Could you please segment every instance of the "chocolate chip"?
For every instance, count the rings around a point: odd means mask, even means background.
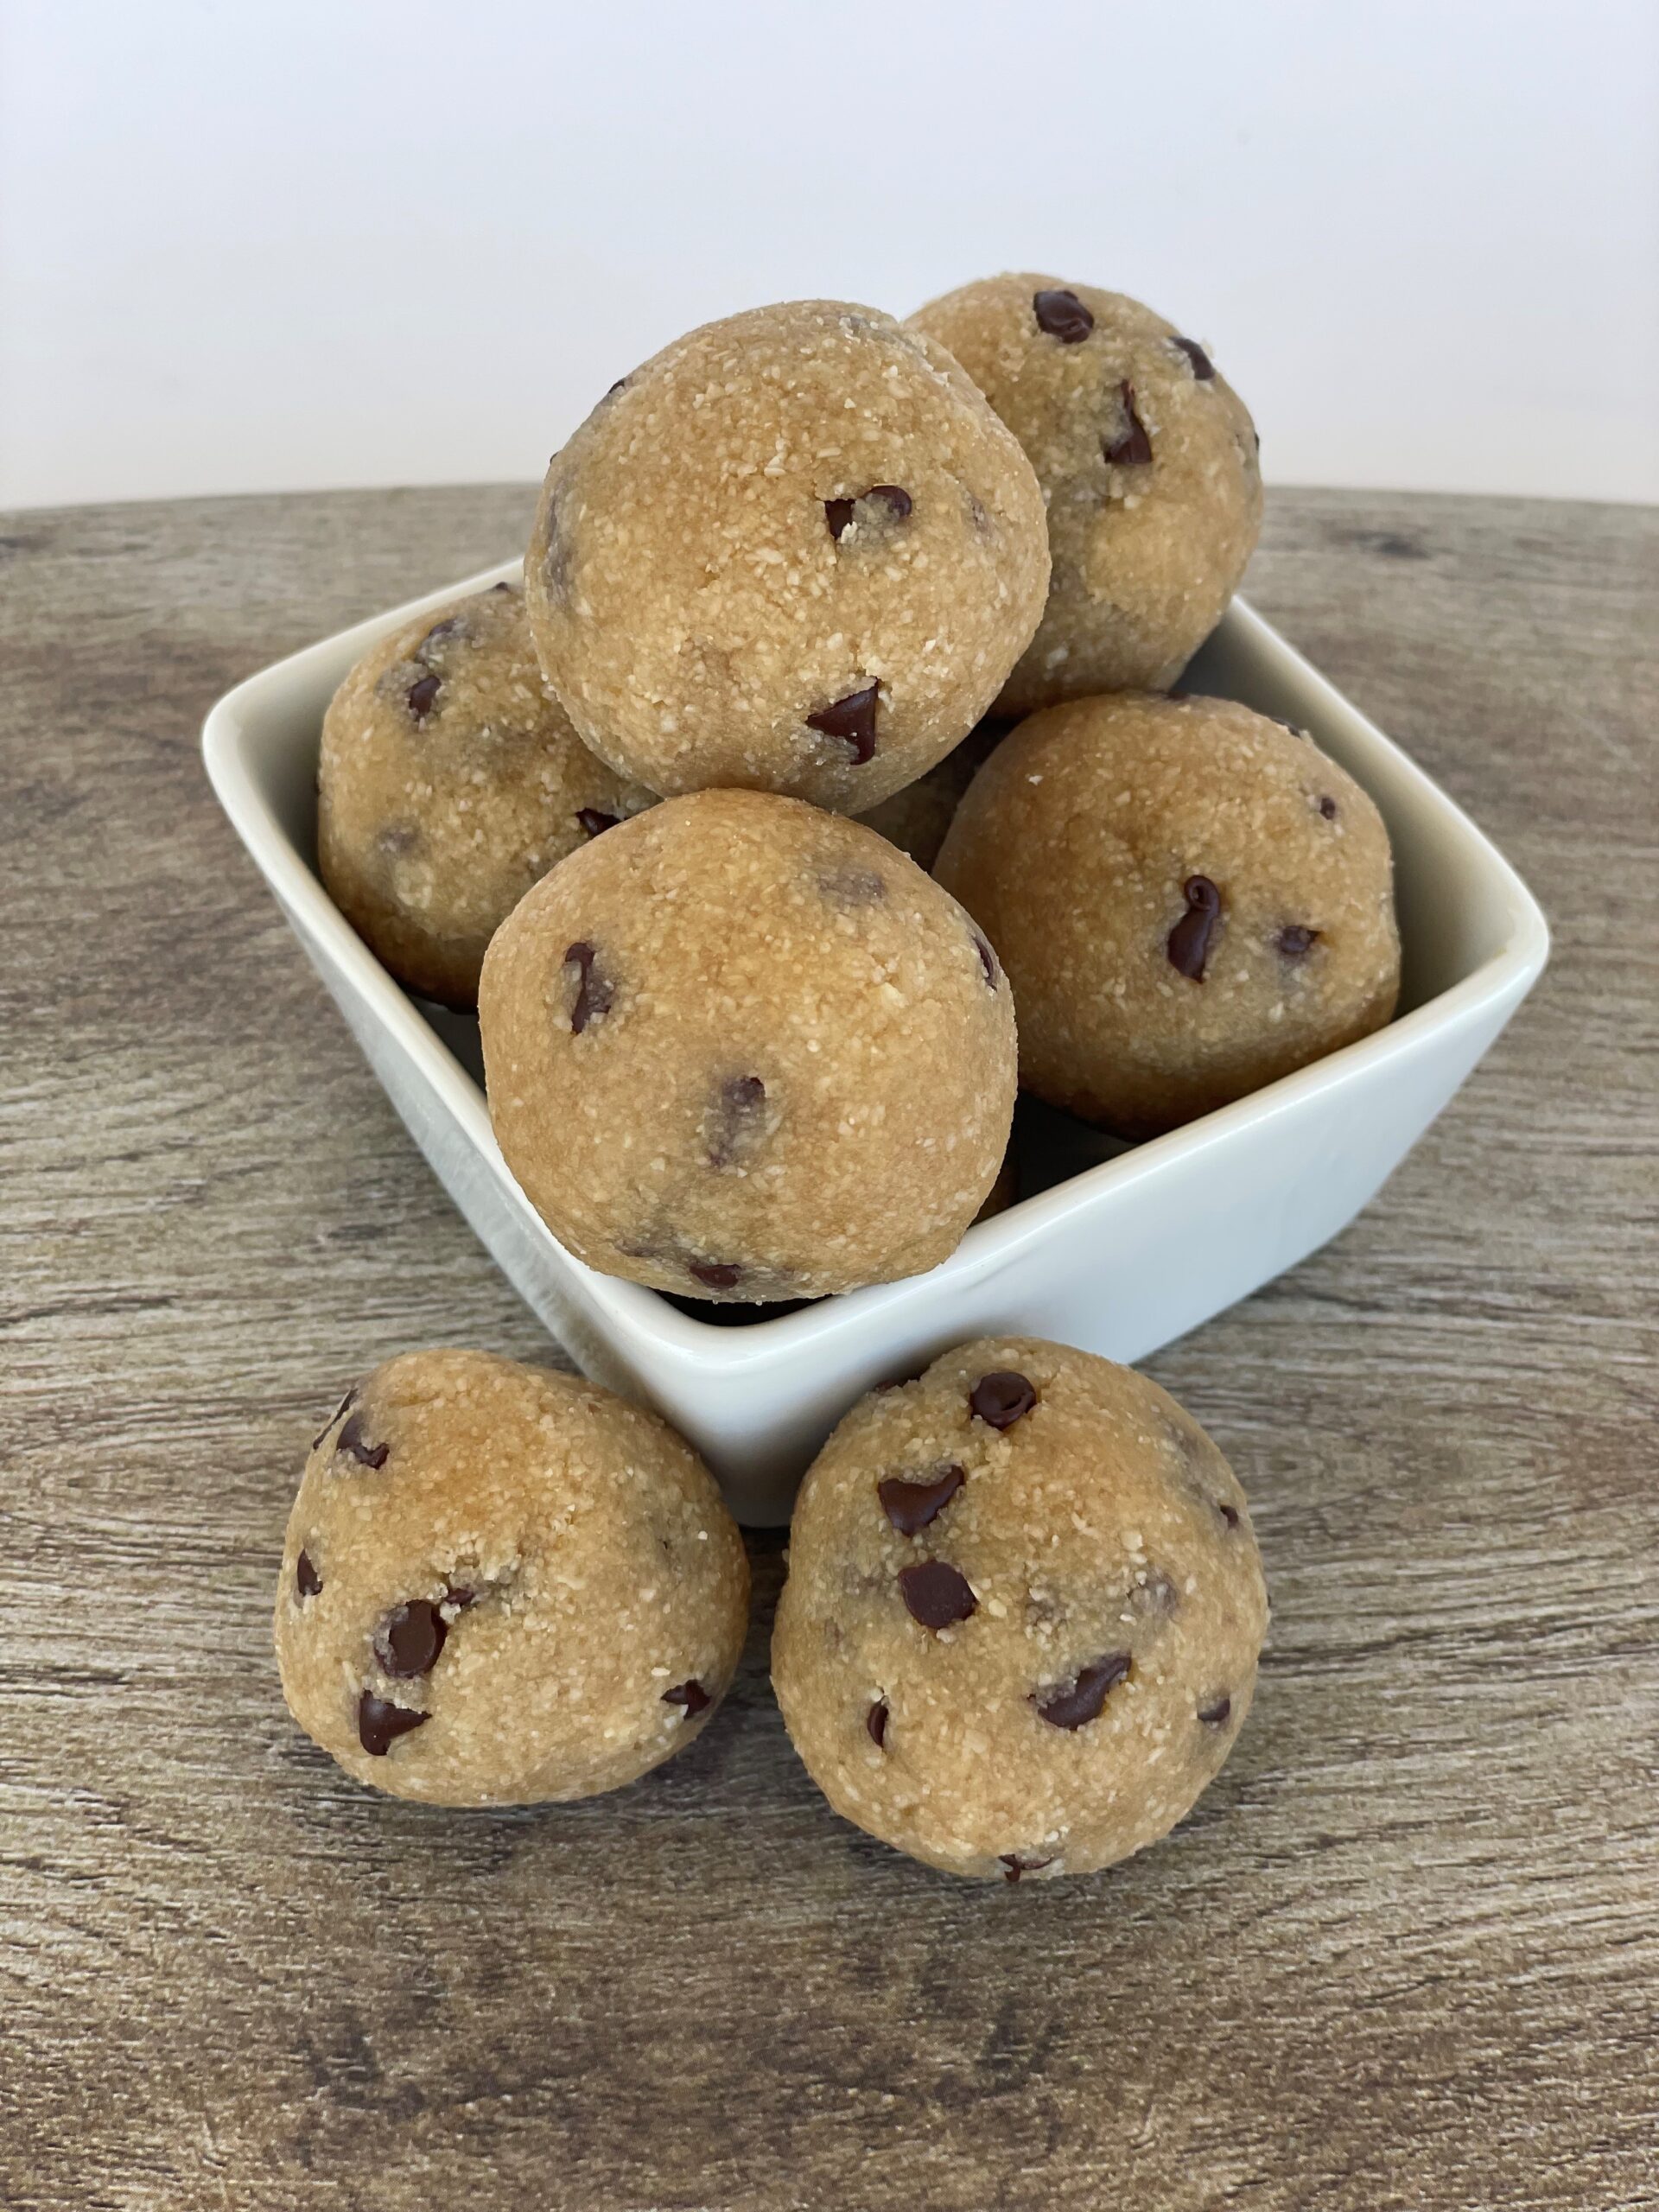
[[[1185,354],[1192,365],[1196,379],[1201,382],[1213,378],[1215,371],[1212,364],[1204,349],[1194,341],[1182,336],[1174,336],[1170,341],[1173,346]]]
[[[695,1281],[712,1290],[728,1290],[734,1287],[741,1280],[743,1273],[741,1266],[734,1263],[694,1260],[687,1262],[688,1272]]]
[[[509,581],[502,580],[494,584],[491,588],[493,593],[512,595],[515,588]]]
[[[1126,417],[1126,425],[1115,440],[1104,445],[1104,458],[1113,466],[1138,466],[1150,463],[1153,458],[1150,438],[1136,410],[1134,385],[1126,379],[1120,384],[1119,391],[1121,403]]]
[[[865,1726],[869,1737],[878,1748],[883,1747],[889,1715],[889,1707],[885,1700],[878,1700],[870,1706],[866,1717]]]
[[[441,686],[441,678],[435,673],[429,673],[419,678],[409,687],[405,696],[408,708],[417,721],[423,721],[430,714]]]
[[[1184,977],[1202,982],[1212,938],[1221,914],[1221,896],[1217,886],[1207,877],[1194,874],[1182,886],[1187,910],[1169,933],[1166,943],[1168,960]]]
[[[429,649],[463,632],[467,626],[464,613],[457,613],[442,620],[429,629],[416,649],[416,658],[423,660]]]
[[[384,1618],[375,1636],[375,1653],[385,1672],[396,1677],[412,1680],[427,1675],[436,1662],[446,1641],[448,1627],[436,1605],[425,1599],[415,1599],[397,1606]]]
[[[861,765],[868,760],[875,749],[879,685],[873,683],[805,717],[807,727],[848,744],[854,763]]]
[[[357,1385],[353,1386],[346,1392],[339,1404],[314,1439],[311,1446],[314,1451],[320,1447],[335,1425],[354,1403],[358,1394]]]
[[[1109,1654],[1081,1669],[1071,1685],[1045,1694],[1033,1693],[1031,1700],[1043,1721],[1066,1730],[1075,1730],[1098,1718],[1109,1691],[1129,1675],[1131,1653],[1122,1651]]]
[[[404,1707],[365,1691],[360,1696],[358,1711],[359,1738],[363,1749],[372,1757],[386,1756],[393,1741],[424,1725],[429,1716],[425,1713]]]
[[[307,1552],[302,1548],[296,1562],[296,1580],[298,1594],[302,1600],[319,1595],[323,1586],[321,1578]]]
[[[385,1442],[372,1445],[368,1442],[363,1417],[360,1413],[353,1413],[340,1429],[334,1446],[336,1453],[344,1452],[365,1467],[375,1471],[384,1466],[389,1455],[389,1446]]]
[[[898,1577],[901,1595],[911,1615],[922,1625],[936,1631],[967,1619],[976,1611],[977,1600],[969,1582],[957,1568],[944,1560],[928,1560],[902,1567]]]
[[[836,906],[854,908],[880,903],[887,896],[887,887],[885,879],[875,870],[849,866],[827,870],[818,876],[818,886],[824,897]]]
[[[998,972],[995,953],[987,938],[982,933],[975,932],[975,944],[987,982],[993,990],[996,989]]]
[[[692,1679],[663,1692],[662,1701],[683,1708],[689,1718],[703,1712],[711,1703],[710,1697],[697,1680]]]
[[[585,807],[577,810],[575,820],[589,839],[594,838],[608,829],[618,825],[620,817],[593,807]]]
[[[1241,1516],[1237,1508],[1228,1503],[1217,1501],[1217,1510],[1229,1530],[1236,1529],[1239,1527]]]
[[[1017,1884],[1024,1873],[1039,1871],[1053,1864],[1052,1857],[1034,1858],[1016,1853],[1001,1854],[999,1862],[1005,1869],[1004,1879],[1010,1884]]]
[[[569,946],[563,962],[568,984],[575,984],[569,1011],[569,1025],[572,1034],[580,1034],[610,1010],[613,1001],[614,987],[598,967],[596,950],[590,942],[579,941]]]
[[[1321,794],[1317,802],[1318,810],[1326,821],[1335,821],[1339,812],[1338,803],[1332,796]]]
[[[918,1481],[892,1476],[878,1482],[878,1497],[890,1524],[901,1534],[913,1535],[930,1524],[963,1487],[966,1478],[964,1470],[957,1464],[946,1465],[932,1479]]]
[[[1095,327],[1093,314],[1070,288],[1055,288],[1038,291],[1033,297],[1033,312],[1039,329],[1067,345],[1083,342]]]
[[[764,1083],[759,1076],[748,1075],[728,1078],[719,1086],[705,1118],[706,1159],[710,1166],[720,1170],[729,1166],[742,1154],[753,1149],[757,1141],[765,1135],[766,1093]]]
[[[626,376],[614,381],[611,386],[607,388],[606,397],[611,397],[620,391],[626,385],[628,380]]]
[[[466,1610],[476,1602],[478,1593],[471,1587],[449,1585],[446,1588],[446,1602],[459,1611]]]
[[[896,485],[881,484],[870,486],[867,491],[852,496],[829,499],[823,503],[830,533],[838,542],[855,521],[856,506],[862,501],[879,500],[886,505],[893,521],[903,521],[910,516],[913,505],[910,493]]]
[[[1034,1388],[1027,1377],[1014,1371],[994,1370],[982,1376],[970,1389],[969,1399],[971,1413],[995,1430],[1005,1431],[1031,1411],[1038,1401]]]
[[[1305,925],[1287,925],[1280,930],[1274,941],[1277,949],[1286,958],[1298,961],[1305,957],[1320,934],[1318,930]]]
[[[1197,1716],[1200,1722],[1210,1726],[1222,1726],[1228,1719],[1230,1713],[1230,1697],[1224,1694],[1197,1708]]]

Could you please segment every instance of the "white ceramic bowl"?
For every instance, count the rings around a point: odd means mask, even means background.
[[[315,779],[323,709],[346,670],[378,635],[429,607],[518,572],[516,562],[393,610],[266,669],[219,701],[204,727],[204,757],[217,794],[411,1134],[463,1213],[527,1303],[588,1374],[657,1408],[706,1454],[740,1519],[756,1526],[786,1521],[798,1474],[847,1405],[874,1382],[911,1374],[947,1346],[982,1333],[1035,1333],[1133,1363],[1241,1298],[1332,1238],[1372,1196],[1485,1052],[1543,968],[1549,942],[1541,912],[1513,869],[1448,798],[1244,603],[1237,601],[1183,679],[1188,689],[1229,696],[1307,729],[1376,799],[1392,834],[1405,964],[1401,1013],[1388,1028],[1179,1131],[1130,1149],[1025,1103],[1016,1128],[1024,1185],[1039,1193],[970,1230],[955,1255],[928,1274],[746,1322],[742,1308],[709,1307],[710,1322],[644,1287],[592,1272],[553,1239],[510,1175],[493,1141],[483,1094],[475,1023],[415,1001],[396,983],[333,906],[315,864]]]

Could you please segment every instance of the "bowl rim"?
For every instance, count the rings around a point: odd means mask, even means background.
[[[404,602],[270,664],[225,694],[210,709],[201,731],[204,763],[213,789],[250,855],[294,922],[324,947],[366,1010],[420,1070],[442,1104],[550,1251],[598,1325],[623,1348],[684,1372],[735,1381],[812,1351],[898,1310],[993,1274],[1043,1239],[1061,1217],[1106,1206],[1116,1194],[1179,1169],[1205,1152],[1413,1053],[1428,1039],[1463,1027],[1505,999],[1517,1004],[1547,963],[1550,939],[1543,912],[1517,872],[1454,801],[1242,598],[1235,598],[1225,618],[1243,631],[1255,658],[1347,723],[1346,734],[1372,749],[1398,787],[1432,809],[1460,843],[1464,862],[1482,871],[1482,896],[1502,912],[1503,937],[1496,950],[1466,975],[1379,1030],[1198,1119],[1083,1170],[969,1229],[952,1255],[928,1272],[823,1298],[786,1314],[735,1325],[697,1320],[651,1287],[593,1270],[559,1243],[531,1206],[495,1145],[483,1090],[409,995],[355,933],[284,828],[247,756],[253,721],[297,683],[335,682],[374,639],[435,607],[519,575],[523,563],[512,559]]]

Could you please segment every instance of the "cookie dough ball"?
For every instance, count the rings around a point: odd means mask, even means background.
[[[942,350],[880,313],[836,302],[802,302],[755,310],[695,330],[622,380],[551,461],[525,566],[531,621],[543,665],[582,738],[621,773],[667,794],[718,785],[775,791],[855,814],[918,777],[957,744],[988,707],[1037,626],[1049,570],[1041,495],[1028,461],[966,376]]]
[[[653,794],[620,778],[583,747],[541,676],[529,634],[522,592],[505,583],[423,617],[384,638],[350,671],[325,716],[319,777],[319,861],[329,893],[386,968],[422,995],[461,1008],[474,1005],[483,952],[494,930],[534,880],[569,851],[653,801]]]
[[[1157,1134],[1233,1101],[1383,1026],[1394,1011],[1401,972],[1388,833],[1370,798],[1304,734],[1226,700],[1124,694],[1058,706],[1028,720],[996,751],[959,808],[936,866],[938,878],[976,918],[1007,964],[1019,1014],[1021,1084],[1043,1099],[1131,1139]]]
[[[922,868],[931,869],[958,805],[976,772],[1014,723],[1004,718],[986,717],[950,753],[916,782],[907,785],[857,818],[905,851]]]
[[[805,1477],[791,1527],[788,1580],[779,1605],[772,1657],[774,1686],[794,1746],[835,1809],[861,1827],[927,1863],[961,1875],[1010,1880],[1096,1871],[1146,1847],[1182,1819],[1223,1764],[1249,1707],[1268,1614],[1263,1573],[1241,1489],[1216,1446],[1163,1390],[1130,1369],[1035,1338],[982,1339],[945,1354],[917,1382],[871,1393],[844,1418]]]
[[[698,1732],[731,1681],[745,1637],[748,1578],[743,1543],[702,1462],[664,1421],[589,1383],[471,1351],[426,1351],[393,1358],[349,1393],[314,1442],[289,1525],[274,1618],[283,1694],[298,1724],[353,1777],[397,1796],[448,1805],[502,1805],[583,1797],[623,1785],[671,1756]]]
[[[1010,715],[1102,690],[1169,684],[1216,625],[1243,575],[1260,531],[1262,497],[1257,439],[1249,414],[1204,349],[1134,299],[1041,275],[1020,274],[976,282],[931,303],[910,319],[911,326],[950,349],[1020,442],[1038,474],[1047,505],[1052,577],[1043,620],[998,702]]]
[[[902,854],[860,824],[776,795],[712,791],[664,803],[573,855],[532,890],[492,942],[480,989],[480,1026],[493,1123],[505,1161],[556,1236],[591,1267],[682,1294],[745,1303],[808,1297],[917,1273],[945,1258],[972,1220],[996,1176],[1009,1132],[1016,1076],[1012,998],[990,949],[962,910]]]

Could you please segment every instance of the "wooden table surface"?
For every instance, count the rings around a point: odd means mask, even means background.
[[[210,798],[196,752],[203,711],[227,685],[319,634],[509,553],[526,534],[530,492],[497,487],[26,512],[0,523],[4,1175],[0,1304],[5,1486],[0,1561],[0,2200],[10,2212],[380,2206],[945,2212],[1002,2208],[1602,2208],[1659,2204],[1659,1492],[1653,1382],[1659,513],[1534,503],[1281,492],[1249,585],[1256,603],[1468,807],[1533,883],[1555,927],[1554,965],[1497,1051],[1372,1209],[1329,1250],[1150,1363],[1228,1449],[1254,1499],[1276,1610],[1257,1707],[1225,1775],[1174,1839],[1102,1878],[990,1891],[918,1868],[837,1823],[793,1759],[768,1691],[763,1652],[780,1545],[757,1538],[758,1624],[729,1709],[685,1758],[613,1799],[513,1815],[437,1814],[359,1790],[301,1738],[280,1702],[267,1620],[282,1530],[306,1438],[349,1377],[399,1348],[442,1340],[544,1356],[546,1343],[428,1175]]]

